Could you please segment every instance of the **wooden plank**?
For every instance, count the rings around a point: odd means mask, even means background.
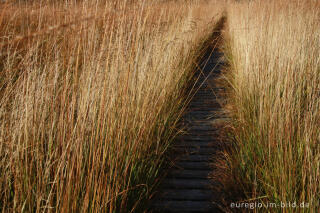
[[[196,94],[201,94],[201,92],[205,91],[220,90],[225,90],[225,88],[220,86],[219,88],[219,86],[211,85],[210,84],[211,88],[210,90],[206,90],[201,88],[202,89],[197,90]]]
[[[205,125],[212,126],[211,123],[211,121],[209,120],[198,120],[190,121],[184,120],[183,122],[185,123],[182,123],[188,127],[197,126],[201,126]]]
[[[182,137],[178,139],[173,145],[181,143],[185,143],[186,146],[190,146],[191,143],[195,143],[195,144],[199,143],[199,145],[201,144],[206,145],[204,144],[209,143],[209,147],[210,146],[214,146],[214,144],[218,142],[217,138],[218,134],[202,133],[202,135],[200,131],[199,135],[192,137],[194,138]],[[211,143],[213,144],[210,145],[210,143]]]
[[[199,109],[192,109],[192,111],[186,113],[185,116],[190,115],[210,115],[210,116],[219,118],[220,117],[228,117],[225,111],[219,111],[208,109],[207,110],[201,109],[197,110]]]
[[[221,87],[213,87],[209,88],[202,88],[198,89],[198,91],[194,94],[192,95],[196,96],[209,95],[209,94],[212,95],[213,93],[217,93],[222,91],[226,91],[226,89]]]
[[[178,143],[173,145],[173,151],[177,152],[178,153],[183,153],[184,155],[188,155],[191,151],[192,153],[190,154],[196,154],[194,150],[200,150],[200,152],[202,152],[204,148],[205,149],[211,149],[215,152],[212,153],[208,151],[209,152],[204,151],[209,155],[215,155],[217,152],[222,151],[226,144],[226,142],[224,141],[214,141],[210,143],[208,142],[184,142]],[[203,154],[205,153],[200,153],[200,155],[205,155]]]
[[[213,108],[221,107],[219,103],[208,103],[200,101],[196,103],[190,103],[189,109],[190,107],[190,109],[194,108],[194,110],[206,110],[204,111],[211,110]]]
[[[210,170],[211,168],[209,164],[209,162],[202,161],[198,162],[191,162],[193,161],[188,162],[182,161],[178,161],[180,162],[177,162],[172,166],[176,168],[191,170],[189,169],[194,170]]]
[[[187,179],[185,178],[195,179],[193,178],[202,179],[208,179],[209,175],[212,171],[213,170],[191,170],[177,169],[173,169],[175,170],[171,170],[168,174],[168,177],[177,178],[182,178]]]
[[[212,114],[209,114],[195,113],[190,114],[192,113],[189,114],[184,116],[185,119],[207,119],[205,120],[209,119],[220,118],[221,116],[218,117]]]
[[[210,131],[189,131],[183,136],[185,137],[181,137],[183,141],[184,140],[187,140],[189,136],[196,137],[200,136],[204,136],[208,137],[209,140],[212,140],[212,138],[216,138],[216,136],[218,136],[220,132],[220,131],[214,129]]]
[[[182,148],[178,147],[174,147],[173,151],[174,150],[175,152],[191,155],[212,155],[218,151],[217,148],[205,148],[201,147],[197,148],[191,147],[190,148],[184,147]]]
[[[218,103],[211,104],[207,104],[201,103],[203,104],[198,105],[191,103],[190,104],[188,107],[189,110],[200,110],[209,111],[213,110],[212,111],[216,109],[221,107],[222,106]],[[185,114],[187,112],[186,110]]]
[[[190,103],[191,107],[192,105],[196,105],[199,106],[199,104],[207,104],[205,105],[210,106],[212,104],[217,104],[222,103],[216,99],[213,98],[209,99],[205,97],[200,97],[198,98],[194,98]],[[212,98],[212,95],[211,96]]]
[[[166,178],[163,182],[162,184],[162,188],[165,189],[208,189],[212,190],[210,188],[212,185],[209,179],[186,179],[178,178],[180,179],[174,178]]]
[[[163,200],[190,200],[195,201],[200,200],[211,200],[213,196],[213,191],[208,189],[177,189],[173,190],[171,189],[167,189],[160,195],[160,199]]]
[[[215,104],[211,104],[207,105],[203,104],[200,105],[194,104],[191,105],[191,103],[188,107],[188,108],[198,110],[210,110],[212,109],[221,107],[221,105],[217,103]]]
[[[190,131],[188,132],[193,131],[217,131],[217,129],[213,128],[213,126],[209,124],[209,125],[207,124],[203,124],[205,125],[194,125],[187,128],[187,131]]]
[[[192,112],[188,112],[188,113],[184,115],[186,116],[209,116],[213,118],[218,118],[222,116],[222,117],[226,117],[226,115],[222,114],[217,114],[217,112],[215,111],[210,111],[198,110],[193,110]]]
[[[217,90],[216,92],[212,89],[211,91],[211,89],[206,92],[200,93],[196,93],[193,97],[192,101],[190,102],[199,100],[210,101],[215,101],[215,102],[219,100],[214,94],[217,93]]]
[[[208,88],[204,87],[200,87],[202,88],[199,88],[197,92],[193,94],[190,95],[190,97],[194,98],[203,97],[207,97],[209,99],[215,99],[217,98],[217,94],[221,94],[219,93],[224,92],[227,90],[225,89],[218,88],[206,87]]]
[[[208,92],[208,95],[200,95],[202,96],[195,95],[191,101],[189,102],[192,103],[204,103],[202,102],[209,103],[220,103],[222,99],[217,98],[214,94]]]
[[[178,142],[177,142],[172,145],[175,147],[205,147],[209,148],[211,147],[215,147],[216,143],[211,141],[191,141],[183,140]]]
[[[209,162],[212,160],[212,155],[183,155],[185,156],[180,156],[176,158],[181,162]]]
[[[199,110],[209,110],[213,108],[221,107],[222,106],[218,103],[208,103],[202,102],[198,102],[196,103],[190,103],[189,109],[190,108],[194,108],[196,111],[196,109]]]
[[[195,134],[189,135],[184,135],[177,138],[178,139],[181,141],[201,141],[210,142],[214,141],[219,134],[217,133],[219,132],[213,132],[209,135],[193,135]]]
[[[220,142],[219,140],[218,142],[216,137],[207,136],[209,137],[205,140],[190,140],[186,138],[187,139],[182,139],[172,144],[173,147],[179,148],[183,148],[183,146],[184,146],[189,149],[190,148],[202,147],[207,148],[213,148],[217,146],[221,143]]]
[[[209,108],[207,109],[209,110],[203,110],[191,109],[190,111],[186,111],[186,113],[197,113],[208,114],[221,115],[225,115],[225,111],[223,110],[217,110]]]
[[[154,204],[154,207],[165,212],[185,212],[183,213],[190,212],[214,212],[214,208],[215,209],[212,202],[208,201],[161,201]]]

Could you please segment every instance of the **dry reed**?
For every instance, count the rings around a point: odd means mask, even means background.
[[[158,176],[164,153],[177,132],[176,125],[182,110],[184,101],[182,94],[186,84],[192,75],[194,60],[197,56],[197,46],[211,33],[209,29],[218,17],[215,5],[200,1],[190,3],[178,2],[154,3],[146,0],[136,3],[124,1],[36,1],[31,4],[20,3],[0,4],[0,41],[1,45],[0,84],[0,212],[119,212],[142,211],[145,205],[141,205],[148,199]]]
[[[233,115],[235,119],[235,125],[234,135],[237,143],[236,148],[229,158],[229,171],[240,192],[244,190],[247,202],[260,202],[267,206],[256,208],[254,212],[318,212],[320,197],[320,96],[320,24],[319,20],[320,6],[316,1],[285,1],[246,1],[239,3],[232,3],[228,8],[228,22],[226,52],[230,60],[231,72],[228,79],[232,87],[230,98],[230,103],[233,107]],[[287,205],[295,202],[297,206],[303,203],[309,203],[309,208],[291,208]],[[268,207],[269,202],[277,203],[278,208]],[[280,208],[286,203],[287,208]],[[244,208],[243,212],[249,210]]]

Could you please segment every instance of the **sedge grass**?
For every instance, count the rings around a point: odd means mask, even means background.
[[[207,2],[197,1],[191,3],[179,2],[165,2],[155,3],[148,1],[135,2],[129,1],[39,1],[26,4],[23,0],[11,3],[0,4],[0,41],[1,45],[0,86],[0,212],[123,212],[142,211],[145,205],[141,205],[150,195],[161,166],[163,154],[177,131],[176,126],[184,101],[181,95],[186,84],[192,75],[194,59],[197,58],[197,47],[210,33],[209,27],[214,25],[219,8]]]
[[[229,98],[235,120],[233,133],[237,143],[236,147],[229,158],[229,171],[239,190],[245,193],[244,200],[263,203],[265,207],[255,209],[256,212],[317,212],[319,208],[320,194],[320,127],[320,41],[319,37],[320,31],[320,4],[314,1],[245,1],[238,3],[233,3],[228,6],[228,20],[226,52],[230,60],[231,72],[228,78],[232,88]],[[309,208],[280,208],[271,208],[267,206],[270,202],[278,205],[294,203],[298,206],[303,204],[309,204]],[[243,212],[249,210],[244,208]]]

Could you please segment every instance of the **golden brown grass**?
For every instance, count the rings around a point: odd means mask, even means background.
[[[1,4],[0,9],[0,152],[0,211],[31,212],[126,212],[142,210],[141,202],[147,200],[158,176],[163,154],[177,132],[176,123],[179,118],[184,100],[181,95],[192,73],[194,60],[197,56],[197,46],[209,35],[211,28],[218,17],[216,5],[200,1],[189,3],[177,2],[152,3],[148,2],[130,3],[122,1],[36,1],[32,4],[16,3]]]
[[[228,22],[226,51],[230,59],[232,73],[228,78],[232,87],[230,99],[235,120],[235,128],[234,133],[237,144],[232,156],[229,156],[229,171],[240,191],[244,191],[247,202],[260,202],[267,205],[270,201],[278,204],[294,202],[298,205],[302,203],[309,203],[310,208],[256,208],[255,212],[318,212],[320,197],[320,96],[320,24],[319,20],[320,6],[317,1],[248,1],[240,3],[234,3],[228,6]],[[243,207],[244,212],[249,210]]]

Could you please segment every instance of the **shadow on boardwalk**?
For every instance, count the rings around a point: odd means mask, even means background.
[[[219,130],[223,124],[228,119],[221,105],[224,100],[220,93],[225,88],[217,86],[216,82],[221,78],[221,72],[224,61],[223,54],[219,51],[218,47],[221,40],[221,31],[224,25],[225,17],[219,21],[210,41],[207,42],[206,54],[201,59],[199,65],[201,69],[196,77],[197,81],[194,88],[194,95],[187,107],[184,115],[180,123],[186,128],[186,134],[179,136],[173,145],[174,153],[172,159],[173,163],[169,169],[167,175],[161,184],[155,200],[152,202],[152,212],[220,212],[218,207],[213,201],[219,199],[220,195],[215,193],[213,186],[219,183],[214,183],[209,177],[214,170],[210,165],[212,157],[223,148],[223,144],[219,139]]]

